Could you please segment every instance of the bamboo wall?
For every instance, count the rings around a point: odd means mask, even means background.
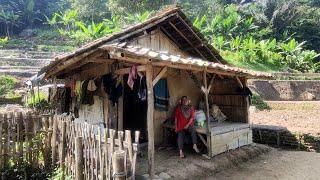
[[[13,165],[21,165],[25,162],[36,168],[42,168],[53,169],[57,167],[61,168],[64,177],[70,176],[73,179],[103,179],[122,178],[134,176],[136,167],[136,161],[138,150],[139,131],[136,131],[133,139],[130,131],[117,131],[84,123],[77,123],[67,116],[41,116],[34,113],[29,113],[25,114],[19,113],[9,113],[0,115],[0,169],[7,168]]]
[[[237,88],[239,88],[239,85],[237,81],[233,78],[225,79],[220,79],[218,78],[213,82],[211,91],[209,97],[209,102],[218,105],[221,110],[227,117],[227,121],[248,123],[249,121],[248,108],[249,104],[248,100],[245,96],[239,95],[238,91],[237,93]],[[243,84],[245,84],[245,80],[242,80]]]

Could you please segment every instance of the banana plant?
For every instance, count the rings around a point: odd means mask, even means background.
[[[125,20],[131,24],[137,23],[141,23],[145,21],[149,18],[150,18],[153,13],[153,11],[146,11],[142,13],[129,14],[128,13],[126,18],[125,16]]]
[[[0,23],[1,21],[4,25],[5,23],[4,29],[6,33],[6,34],[9,38],[13,27],[17,27],[21,25],[22,24],[20,20],[20,15],[19,15],[12,11],[4,11],[3,8],[0,12]]]
[[[91,24],[87,25],[81,21],[77,21],[76,24],[80,29],[86,36],[92,38],[90,39],[95,39],[100,37],[104,35],[104,22],[97,23],[97,24],[93,21],[92,20]]]

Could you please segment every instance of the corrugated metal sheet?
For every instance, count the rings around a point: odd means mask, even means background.
[[[171,54],[167,52],[160,51],[156,51],[149,48],[134,46],[128,46],[124,43],[120,44],[110,44],[101,46],[100,49],[114,50],[115,51],[119,52],[128,53],[132,55],[163,61],[171,62],[172,63],[186,65],[190,65],[198,67],[205,67],[210,70],[217,70],[226,72],[235,73],[235,74],[240,73],[249,76],[260,78],[272,78],[272,75],[269,73],[260,72],[256,71],[248,70],[240,68],[207,61],[202,59],[189,57],[190,58],[183,58],[179,56]]]

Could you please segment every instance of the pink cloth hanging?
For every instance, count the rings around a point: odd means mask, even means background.
[[[131,89],[132,90],[133,90],[134,82],[134,80],[138,79],[137,78],[137,67],[134,65],[133,65],[130,70],[129,73],[129,75],[127,83],[128,85]]]

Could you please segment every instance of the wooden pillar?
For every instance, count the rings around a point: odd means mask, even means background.
[[[75,156],[76,170],[76,174],[75,179],[78,180],[84,180],[84,173],[83,162],[84,164],[83,155],[83,150],[82,137],[76,137],[75,144]]]
[[[118,150],[114,152],[112,156],[113,174],[113,179],[116,180],[124,180],[126,179],[125,166],[125,151],[123,150]]]
[[[250,112],[249,114],[250,103],[249,96],[246,96],[245,101],[246,107],[245,105],[246,109],[244,113],[244,118],[242,122],[249,123],[250,123]],[[243,83],[242,81],[243,87],[247,87],[247,79],[245,78],[243,78]]]
[[[150,179],[153,179],[154,177],[154,124],[153,120],[154,110],[154,101],[153,82],[153,68],[151,64],[148,64],[146,67],[146,72],[147,92],[148,103],[147,110],[147,121],[148,141],[148,171]]]
[[[205,100],[206,112],[206,126],[207,142],[208,156],[212,157],[211,140],[211,134],[209,129],[210,127],[210,121],[209,117],[210,119],[209,110],[209,104],[208,100],[209,90],[207,80],[206,74],[207,75],[206,71],[204,71],[203,74],[204,91]]]

